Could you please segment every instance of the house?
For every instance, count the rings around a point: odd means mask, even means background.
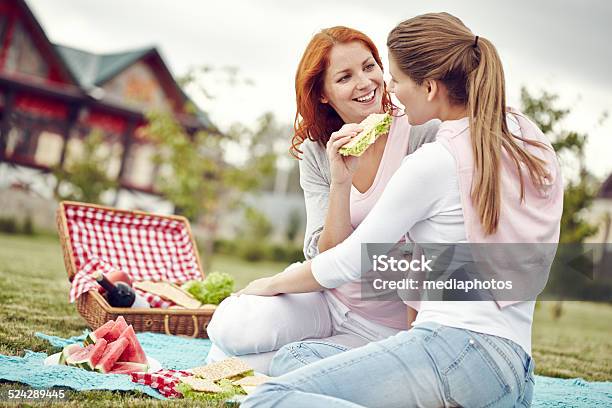
[[[120,189],[113,198],[107,201],[122,207],[172,211],[172,206],[162,200],[155,189],[158,167],[152,159],[154,148],[142,130],[146,123],[145,112],[154,110],[171,112],[190,134],[202,130],[219,133],[206,114],[195,106],[181,89],[156,47],[149,47],[107,54],[100,54],[52,43],[24,0],[0,0],[0,190],[6,191],[12,187],[33,191],[42,199],[51,199],[54,184],[51,169],[69,162],[71,154],[78,154],[83,138],[96,129],[104,134],[104,148],[113,153],[108,173],[119,182]]]

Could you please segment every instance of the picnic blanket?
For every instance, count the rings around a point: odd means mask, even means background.
[[[574,407],[578,408],[597,407],[612,407],[612,382],[588,382],[580,378],[570,379],[563,379],[540,376],[535,376],[535,384],[534,396],[532,404],[532,408],[549,408]]]
[[[44,353],[37,353],[27,350],[25,357],[6,356],[0,355],[0,379],[24,383],[36,388],[49,388],[55,386],[64,386],[79,390],[136,390],[159,399],[176,396],[174,386],[185,369],[205,364],[205,358],[210,348],[210,341],[205,339],[192,339],[155,333],[138,333],[137,336],[147,355],[157,359],[165,370],[152,374],[140,374],[132,377],[125,375],[105,375],[65,366],[43,366],[43,360],[48,356]],[[533,408],[582,407],[592,408],[612,406],[612,382],[588,382],[582,379],[564,379],[536,376],[536,384],[533,402]],[[66,339],[41,333],[36,333],[37,337],[47,340],[54,346],[62,348],[66,345],[83,341],[87,332],[82,335]]]
[[[102,374],[68,366],[44,366],[43,363],[48,354],[27,350],[24,357],[0,355],[0,380],[12,381],[26,384],[39,389],[47,389],[55,386],[60,387],[68,387],[78,391],[101,390],[139,391],[158,399],[177,396],[174,387],[181,375],[186,374],[180,370],[203,365],[211,345],[210,339],[193,339],[156,333],[137,333],[138,339],[147,355],[159,361],[164,370],[152,374],[114,375]],[[68,344],[81,343],[89,331],[85,331],[82,335],[65,339],[40,333],[34,334],[38,337],[48,341],[59,350]]]

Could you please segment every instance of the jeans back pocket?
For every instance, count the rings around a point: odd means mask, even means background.
[[[464,407],[482,407],[503,406],[507,405],[502,398],[510,396],[511,388],[506,382],[502,372],[494,357],[474,338],[469,338],[464,347],[457,357],[442,373],[442,378],[446,397],[451,404]]]

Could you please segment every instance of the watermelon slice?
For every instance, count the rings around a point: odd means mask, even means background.
[[[87,365],[86,369],[90,370],[94,370],[95,367],[101,358],[105,351],[107,347],[107,342],[104,338],[100,338],[93,347],[85,363]]]
[[[91,344],[76,351],[66,359],[68,365],[72,365],[92,371],[102,356],[107,346],[107,342],[101,337],[96,344]]]
[[[112,368],[109,374],[128,374],[142,372],[147,372],[148,368],[148,364],[143,364],[131,362],[117,362]]]
[[[103,336],[105,340],[109,343],[114,341],[118,339],[123,331],[127,328],[127,324],[123,316],[119,316],[116,320],[114,326]]]
[[[88,360],[90,354],[95,345],[88,345],[77,350],[70,355],[66,359],[66,364],[72,366],[82,368],[89,369]]]
[[[146,364],[147,360],[146,355],[139,342],[133,328],[130,324],[121,334],[120,339],[123,338],[127,339],[128,343],[128,346],[123,352],[119,358],[119,362],[131,362],[135,363]]]
[[[112,368],[115,363],[116,363],[123,352],[128,346],[129,342],[126,338],[121,338],[108,344],[102,356],[96,365],[94,370],[104,373],[108,373]]]
[[[82,348],[83,347],[79,344],[71,344],[64,347],[60,355],[58,364],[62,365],[66,365],[67,363],[67,358]]]
[[[100,327],[94,331],[88,334],[84,341],[84,345],[86,346],[90,344],[95,344],[98,339],[102,338],[108,334],[110,330],[114,327],[116,321],[110,320]]]

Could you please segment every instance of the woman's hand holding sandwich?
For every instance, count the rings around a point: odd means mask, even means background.
[[[359,158],[354,156],[344,156],[339,153],[340,148],[349,142],[364,129],[360,124],[349,123],[344,125],[337,131],[332,133],[326,147],[328,159],[330,164],[331,183],[335,185],[351,184],[353,176],[358,167],[359,162]]]

